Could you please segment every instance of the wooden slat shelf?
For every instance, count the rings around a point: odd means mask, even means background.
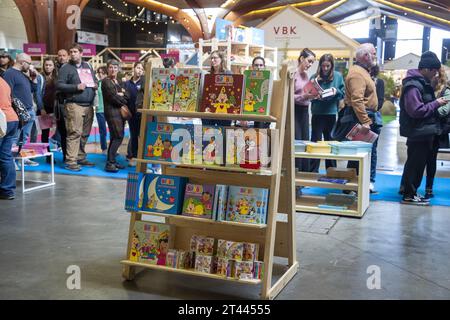
[[[221,171],[231,172],[246,173],[251,173],[261,175],[265,175],[269,176],[274,174],[270,169],[263,170],[255,169],[249,169],[237,167],[232,167],[213,165],[188,164],[168,162],[166,161],[150,160],[135,158],[136,162],[140,163],[157,164],[169,166],[172,166],[188,168],[193,168],[210,170]]]
[[[359,153],[355,155],[341,155],[329,153],[318,153],[300,152],[296,152],[295,154],[295,158],[301,158],[322,159],[341,160],[345,161],[346,160],[361,160],[365,157],[366,153]]]
[[[232,120],[247,121],[270,122],[276,122],[277,118],[273,116],[269,115],[259,115],[237,114],[223,114],[203,112],[183,112],[167,111],[144,109],[138,109],[138,111],[145,114],[149,114],[154,116],[167,117],[173,117],[196,118],[208,119],[221,120]]]
[[[188,216],[169,214],[160,213],[156,212],[142,211],[136,211],[136,213],[147,215],[163,217],[175,220],[179,220],[184,221],[195,223],[201,223],[215,225],[241,227],[256,229],[264,229],[268,226],[265,224],[258,224],[244,223],[228,221],[218,221],[210,219],[192,217]]]
[[[252,285],[257,285],[261,283],[261,280],[257,279],[239,279],[224,277],[220,275],[204,273],[198,272],[194,270],[188,269],[180,269],[164,266],[154,265],[126,260],[122,260],[121,263],[125,265],[145,268],[169,272],[184,274],[188,275],[214,279],[228,281],[245,284]]]
[[[322,176],[324,176],[323,174],[302,172],[296,174],[296,186],[308,186],[334,189],[358,191],[358,183],[356,179],[353,180],[345,184],[332,183],[319,181],[317,179]]]
[[[346,216],[359,216],[356,203],[346,210],[335,210],[316,207],[320,204],[324,204],[325,196],[310,196],[304,195],[297,199],[296,211],[305,212],[317,213],[324,214],[341,215]]]

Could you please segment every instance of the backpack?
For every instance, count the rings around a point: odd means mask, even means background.
[[[29,112],[26,108],[25,106],[20,99],[16,98],[12,98],[12,106],[17,115],[19,119],[19,128],[23,127],[23,125],[31,120],[31,116]]]

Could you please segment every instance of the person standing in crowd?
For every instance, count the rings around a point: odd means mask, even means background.
[[[434,197],[433,190],[434,180],[437,169],[437,155],[440,148],[450,148],[449,137],[449,129],[448,124],[449,124],[450,102],[447,103],[447,104],[438,108],[438,116],[442,131],[434,137],[432,151],[429,155],[426,166],[426,176],[425,195],[425,199],[430,199]],[[435,96],[439,98],[443,97],[443,98],[450,101],[450,89],[444,67],[441,67],[439,71],[439,75],[433,79],[432,83],[435,90]]]
[[[33,124],[34,123],[36,114],[33,108],[33,93],[36,89],[37,83],[37,73],[31,63],[31,57],[25,53],[17,54],[15,65],[4,72],[3,78],[9,85],[11,89],[13,97],[21,101],[31,116],[31,120],[24,124],[23,127],[18,130],[16,140],[16,145],[22,145],[26,143],[30,135]],[[26,159],[23,163],[28,166],[37,166],[39,163]]]
[[[129,97],[128,104],[129,109],[132,114],[132,118],[128,121],[130,132],[130,139],[128,145],[127,159],[129,160],[129,166],[133,167],[137,163],[131,158],[137,158],[138,146],[138,139],[140,131],[141,114],[137,110],[138,108],[142,108],[142,105],[138,105],[137,102],[143,103],[143,98],[143,94],[145,86],[144,71],[144,66],[142,62],[136,62],[134,65],[132,78],[126,82],[124,86],[127,91]],[[142,97],[138,99],[139,94]]]
[[[103,154],[107,154],[107,129],[105,117],[104,112],[104,101],[101,86],[102,81],[107,77],[107,68],[104,66],[102,66],[97,69],[98,80],[99,78],[97,94],[96,112],[96,116],[99,129],[100,140],[100,144],[101,148]]]
[[[356,55],[356,64],[351,67],[345,80],[345,105],[352,108],[360,124],[365,128],[379,134],[382,123],[376,115],[378,108],[378,100],[375,83],[370,75],[370,71],[377,63],[376,50],[372,43],[364,43],[357,48]],[[376,160],[372,159],[371,163],[370,186],[370,191],[375,193]],[[355,168],[358,174],[358,161],[349,161],[347,168]],[[372,144],[372,154],[376,153],[377,143]]]
[[[309,81],[309,77],[307,72],[315,62],[316,57],[315,53],[306,48],[301,51],[298,60],[298,66],[294,76],[294,93],[295,109],[294,113],[295,129],[295,140],[303,140],[307,141],[310,140],[309,131],[309,105],[312,99],[317,97],[303,92],[304,88]],[[310,172],[310,163],[309,159],[295,159],[295,166],[298,171],[306,172]],[[297,188],[297,193],[300,193],[301,188]]]
[[[104,109],[106,121],[107,121],[110,133],[110,142],[108,150],[108,155],[107,162],[105,166],[105,171],[110,172],[118,172],[119,169],[123,169],[126,168],[115,159],[124,137],[124,133],[125,121],[122,116],[120,110],[122,106],[127,106],[128,102],[128,97],[126,94],[126,90],[123,88],[122,83],[117,77],[119,70],[119,61],[112,59],[107,62],[108,75],[102,82],[102,92],[104,103]]]
[[[56,66],[58,70],[65,64],[69,62],[69,55],[66,49],[60,49],[57,53],[57,62]]]
[[[0,77],[0,110],[3,111],[6,116],[7,126],[6,135],[0,138],[0,200],[12,200],[15,198],[16,178],[16,173],[14,161],[12,153],[12,147],[16,137],[19,123],[17,115],[12,107],[11,94],[11,89],[7,82]]]
[[[0,51],[0,77],[3,77],[3,75],[5,71],[13,66],[14,62],[11,56],[8,52],[4,51]]]
[[[209,73],[212,74],[222,74],[231,75],[232,73],[230,70],[226,69],[225,62],[225,60],[223,52],[217,50],[213,50],[210,55],[211,63],[211,67]],[[202,119],[202,125],[213,126],[231,126],[231,121],[229,120],[220,120]]]
[[[45,90],[45,79],[43,75],[39,73],[36,75],[37,81],[36,89],[33,93],[33,107],[35,111],[36,115],[39,115],[41,110],[43,109],[43,97]],[[31,143],[35,143],[37,142],[38,132],[36,122],[37,118],[33,123],[30,135],[30,141]]]
[[[417,191],[421,183],[423,177],[423,173],[429,156],[433,153],[433,147],[436,136],[440,131],[439,120],[437,114],[437,109],[441,106],[447,105],[448,101],[443,97],[436,99],[434,90],[431,84],[432,79],[436,77],[441,67],[441,64],[435,53],[428,51],[422,54],[418,68],[409,70],[402,82],[403,87],[400,99],[400,135],[407,138],[407,159],[404,168],[402,178],[404,190],[401,203],[415,205],[429,205],[429,200],[419,195]]]
[[[82,166],[94,166],[95,164],[87,160],[87,155],[85,151],[85,146],[89,137],[93,121],[93,101],[95,97],[95,93],[97,80],[90,64],[82,61],[83,48],[78,44],[73,44],[70,49],[70,62],[62,66],[59,72],[57,84],[57,90],[62,93],[64,101],[64,107],[67,135],[67,152],[65,169],[72,171],[80,171]]]
[[[43,116],[52,114],[55,112],[56,96],[56,91],[57,71],[54,60],[50,56],[44,59],[43,75],[45,78],[45,86],[43,98],[43,109],[38,110],[38,114]],[[49,138],[50,128],[46,129],[42,129],[42,133],[41,140],[44,143],[49,143]]]
[[[331,89],[333,94],[324,98],[320,98],[312,100],[311,107],[312,118],[311,121],[312,130],[311,137],[311,141],[315,142],[323,140],[330,141],[331,140],[331,132],[336,121],[336,116],[339,110],[339,103],[344,98],[345,90],[343,77],[339,72],[334,70],[334,57],[330,54],[325,54],[320,58],[318,68],[316,74],[310,79],[316,79],[318,83],[324,90]],[[320,161],[319,158],[310,160],[311,172],[319,172]],[[326,160],[326,168],[331,167],[336,167],[336,160]]]

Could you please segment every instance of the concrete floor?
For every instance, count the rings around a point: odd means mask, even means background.
[[[56,186],[22,195],[19,190],[15,201],[0,201],[0,299],[199,299],[258,298],[260,287],[256,287],[154,271],[145,271],[139,274],[133,282],[122,281],[119,261],[125,257],[129,216],[123,209],[125,181],[113,179],[89,178],[59,175],[56,179]],[[450,299],[450,209],[446,207],[417,208],[390,202],[373,202],[363,218],[359,219],[303,214],[297,216],[297,251],[300,269],[297,275],[279,295],[278,299]],[[401,165],[401,152],[393,154],[387,146],[396,146],[398,142],[388,139],[380,144],[381,163],[391,163],[393,173]],[[69,275],[65,272],[70,265],[79,266],[81,271],[81,290],[69,290],[66,285]],[[366,272],[370,266],[378,266],[380,271],[381,289],[368,289],[367,280],[371,275]],[[397,137],[386,132],[395,133],[395,128],[389,129],[385,128],[381,137]],[[439,169],[439,175],[447,176],[445,167]],[[319,222],[328,226],[313,227]],[[39,179],[41,174],[29,174]]]

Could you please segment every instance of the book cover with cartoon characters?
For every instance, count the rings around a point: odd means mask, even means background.
[[[214,220],[221,221],[226,221],[226,209],[228,190],[228,186],[226,185],[216,185],[215,195],[214,210]]]
[[[180,129],[185,129],[189,130],[189,125],[176,124],[149,122],[147,126],[145,141],[144,155],[144,159],[150,160],[172,162],[181,162],[183,155],[182,151],[178,154],[176,159],[172,159],[172,151],[175,143],[172,142],[172,135],[175,130]]]
[[[215,74],[207,74],[204,78],[202,101],[200,106],[199,111],[203,112],[233,114],[241,114],[241,107],[243,91],[243,82],[244,80],[243,75],[233,74],[235,75]]]
[[[145,174],[137,172],[129,172],[127,180],[126,196],[125,203],[125,210],[130,211],[139,211],[142,207],[144,194],[145,182]]]
[[[150,109],[152,110],[171,111],[173,107],[175,92],[176,73],[176,69],[170,68],[153,68],[150,86]]]
[[[258,224],[266,224],[267,210],[269,195],[269,190],[264,188],[256,188],[236,186],[229,186],[227,205],[227,221]]]
[[[203,126],[202,128],[203,134],[202,132],[203,149],[202,153],[203,157],[203,164],[210,165],[220,165],[224,164],[224,147],[225,145],[224,128],[219,126]]]
[[[147,174],[145,180],[145,187],[143,204],[142,209],[143,211],[156,212],[168,214],[180,214],[181,212],[183,201],[183,191],[186,185],[187,179],[182,177],[153,174]]]
[[[238,139],[236,144],[237,156],[238,163],[240,167],[250,169],[260,169],[264,163],[264,167],[267,167],[269,165],[268,161],[270,157],[270,131],[266,129],[248,129],[244,131],[242,139]],[[267,161],[261,162],[261,157],[266,156]]]
[[[196,217],[201,218],[212,219],[215,191],[215,185],[206,185],[194,184],[188,183],[185,188],[184,200],[183,204],[182,215]]]
[[[175,95],[173,107],[173,111],[189,112],[193,112],[197,111],[199,92],[200,83],[202,74],[200,68],[184,68],[182,69],[178,69],[176,79]]]
[[[141,262],[156,265],[165,266],[167,254],[171,244],[173,235],[173,228],[166,224],[157,223],[142,221],[136,221],[134,225],[133,234],[129,260],[136,262]]]
[[[272,87],[273,80],[272,79],[270,70],[245,70],[244,72],[245,86],[244,93],[243,110],[243,114],[247,114],[268,115],[270,110],[271,97]]]

